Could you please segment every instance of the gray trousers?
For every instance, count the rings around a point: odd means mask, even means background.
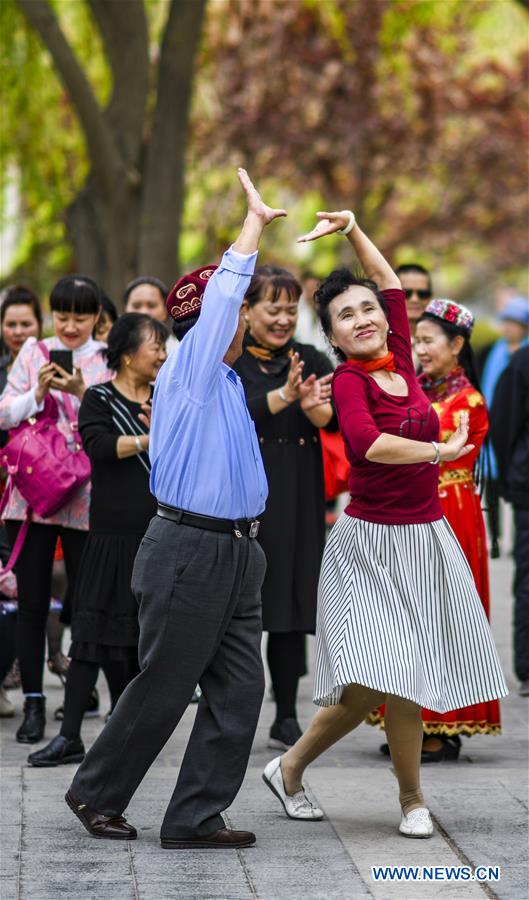
[[[156,516],[151,522],[136,557],[131,586],[140,606],[139,672],[121,696],[109,720],[75,775],[71,790],[89,807],[109,816],[122,814],[145,774],[177,726],[198,682],[203,692],[175,788],[162,823],[161,834],[163,838],[186,838],[207,834],[225,826],[220,813],[232,803],[244,778],[265,687],[260,649],[261,631],[260,591],[266,568],[265,555],[256,540],[179,525]]]
[[[514,507],[515,535],[514,552],[515,572],[513,589],[514,593],[514,666],[516,677],[522,682],[529,679],[529,509]]]

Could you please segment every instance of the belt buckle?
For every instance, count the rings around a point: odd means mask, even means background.
[[[260,523],[259,520],[253,520],[250,526],[249,537],[252,538],[256,538],[259,532]]]

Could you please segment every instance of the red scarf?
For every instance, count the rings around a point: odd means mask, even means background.
[[[396,366],[394,360],[394,355],[392,352],[388,352],[385,356],[376,359],[364,360],[352,358],[348,358],[347,362],[359,367],[368,373],[379,370],[396,371]]]

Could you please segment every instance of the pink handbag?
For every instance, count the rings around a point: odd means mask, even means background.
[[[0,516],[7,505],[12,490],[15,486],[28,504],[28,512],[24,523],[20,530],[9,561],[4,568],[4,572],[11,570],[21,550],[33,512],[44,519],[50,517],[66,504],[91,476],[90,460],[82,448],[75,412],[69,396],[63,391],[61,399],[74,437],[75,449],[71,450],[64,435],[58,428],[58,406],[55,398],[48,394],[42,411],[11,430],[8,442],[0,453],[0,464],[7,468],[9,482],[3,497],[0,510]],[[49,360],[49,353],[45,344],[38,342],[45,357]]]
[[[13,486],[18,489],[32,511],[42,518],[50,517],[69,501],[79,488],[89,479],[91,470],[90,461],[82,449],[70,399],[63,402],[75,440],[75,451],[70,450],[64,435],[57,427],[58,409],[55,399],[47,395],[43,411],[11,430],[9,440],[1,453],[0,461],[7,469],[10,480],[6,495]]]

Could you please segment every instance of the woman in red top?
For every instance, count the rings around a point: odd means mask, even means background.
[[[438,493],[438,462],[461,459],[474,448],[467,444],[468,417],[463,413],[457,430],[445,443],[439,443],[439,420],[416,379],[403,291],[397,277],[377,249],[356,224],[352,212],[319,213],[320,222],[304,241],[339,231],[347,235],[368,278],[359,278],[344,268],[330,274],[315,294],[323,328],[342,362],[333,378],[333,397],[351,469],[350,486],[351,501],[331,533],[325,549],[320,578],[318,605],[315,702],[324,708],[317,713],[305,735],[282,757],[269,762],[263,776],[292,818],[319,819],[323,814],[312,806],[303,792],[302,775],[308,764],[355,727],[381,702],[386,702],[385,723],[402,811],[400,833],[412,837],[428,837],[434,831],[421,791],[419,775],[423,732],[420,707],[442,712],[504,696],[507,691],[492,637],[466,558],[442,514]]]

